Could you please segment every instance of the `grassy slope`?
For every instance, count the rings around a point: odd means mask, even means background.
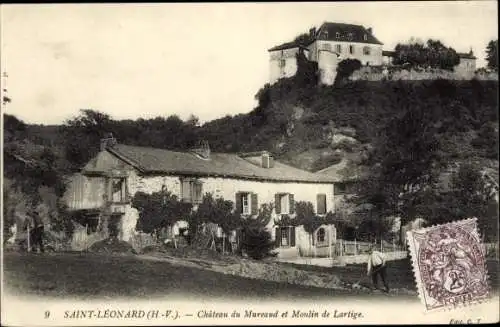
[[[99,298],[108,297],[126,297],[141,298],[162,297],[190,299],[245,299],[249,298],[287,300],[293,298],[325,300],[337,297],[341,300],[347,296],[360,297],[367,296],[354,291],[346,292],[334,290],[255,280],[193,268],[174,266],[168,263],[142,260],[136,256],[110,256],[90,254],[70,254],[66,253],[47,255],[4,253],[4,278],[6,290],[9,294],[30,295],[41,295],[53,297]],[[409,261],[403,260],[389,263],[388,280],[392,288],[416,289]],[[301,269],[315,270],[339,275],[344,281],[368,283],[364,265],[352,265],[354,266],[327,268],[301,265]],[[495,289],[498,289],[498,261],[489,264],[490,278]],[[396,297],[403,299],[416,300],[414,296],[400,294]],[[371,294],[371,296],[383,299],[388,297],[380,294]]]

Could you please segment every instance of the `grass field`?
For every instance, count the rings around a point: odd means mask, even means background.
[[[288,300],[295,298],[309,300],[335,298],[341,300],[347,297],[361,298],[369,296],[384,299],[395,298],[379,293],[369,294],[352,290],[338,290],[314,287],[310,287],[239,277],[196,268],[177,266],[164,262],[143,260],[140,256],[126,255],[128,256],[69,253],[38,254],[16,253],[4,253],[4,285],[6,293],[14,295],[57,297],[87,299],[132,297],[145,299],[166,297],[170,298],[195,299],[205,298],[216,299],[243,299],[250,298]],[[415,291],[415,284],[409,260],[389,262],[388,279],[391,288],[404,288]],[[310,266],[300,266],[301,268],[337,274],[342,280],[368,282],[363,264],[350,266],[329,268]],[[490,265],[489,272],[493,287],[498,290],[498,263],[494,260]],[[397,299],[417,300],[416,296],[405,294],[397,294]]]

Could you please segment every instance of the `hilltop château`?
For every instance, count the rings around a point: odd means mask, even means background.
[[[360,25],[326,22],[317,29],[312,27],[308,34],[302,35],[295,40],[268,49],[270,56],[270,83],[273,84],[281,78],[287,78],[295,75],[297,71],[296,54],[301,53],[309,60],[318,63],[319,83],[331,86],[335,81],[337,64],[341,61],[347,59],[358,59],[364,67],[373,67],[390,66],[394,55],[394,51],[384,51],[382,42],[375,37],[372,28]],[[467,53],[459,53],[460,62],[455,68],[455,78],[472,78],[476,70],[476,58],[471,51]]]
[[[374,36],[371,28],[366,28],[360,25],[326,22],[317,29],[313,28],[309,31],[309,40],[302,42],[293,41],[276,46],[268,50],[270,54],[270,83],[272,84],[281,78],[294,76],[297,70],[296,55],[301,50],[309,60],[317,62],[320,75],[320,79],[323,84],[332,85],[335,78],[337,63],[345,59],[357,59],[364,65],[373,65],[377,66],[382,64],[382,43]]]

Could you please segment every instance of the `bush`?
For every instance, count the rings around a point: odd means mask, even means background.
[[[270,257],[276,256],[276,253],[272,251],[275,247],[275,243],[272,239],[271,233],[261,226],[257,227],[252,227],[248,226],[242,229],[243,238],[242,239],[241,250],[248,254],[248,256],[252,258],[257,260],[261,260],[265,258]]]
[[[100,253],[110,253],[131,254],[138,254],[129,243],[119,240],[115,238],[109,238],[95,243],[89,248],[89,252]]]
[[[337,73],[334,85],[338,85],[341,81],[346,79],[352,75],[354,71],[359,70],[362,66],[361,62],[359,60],[355,59],[346,59],[339,62],[337,68]]]

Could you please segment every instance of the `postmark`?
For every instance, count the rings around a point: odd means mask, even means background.
[[[486,266],[485,254],[477,228],[477,219],[473,218],[407,232],[410,249],[419,296],[427,311],[433,311],[441,309],[450,309],[483,301],[489,296],[488,276]]]

